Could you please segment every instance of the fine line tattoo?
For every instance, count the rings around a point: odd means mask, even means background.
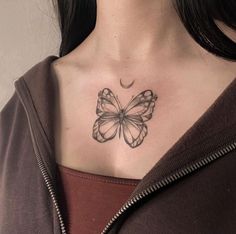
[[[102,143],[112,139],[116,136],[117,131],[119,131],[119,139],[122,131],[125,142],[132,148],[139,146],[143,141],[148,132],[148,128],[145,122],[151,119],[153,111],[154,111],[155,103],[158,97],[150,90],[146,90],[140,93],[135,97],[133,96],[127,105],[123,108],[117,96],[114,95],[112,91],[108,88],[104,88],[103,90],[99,91],[98,96],[97,102],[96,113],[99,116],[96,120],[93,126],[93,130],[92,137],[99,142]]]
[[[130,84],[126,85],[122,83],[121,79],[120,78],[120,83],[121,87],[122,87],[126,89],[130,88],[134,83],[134,79]]]

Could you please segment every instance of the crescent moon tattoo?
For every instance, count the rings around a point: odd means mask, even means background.
[[[121,80],[120,78],[120,84],[123,88],[127,89],[131,87],[134,83],[134,80],[129,84],[128,85],[124,85]]]

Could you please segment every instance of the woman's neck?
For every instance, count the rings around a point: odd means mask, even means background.
[[[150,0],[146,1],[140,0],[114,0],[110,1],[104,0],[99,0],[97,3],[97,18],[95,27],[89,38],[93,39],[97,56],[100,52],[106,57],[117,62],[124,61],[139,61],[148,59],[161,53],[165,54],[182,51],[182,50],[186,51],[190,43],[192,45],[190,38],[180,20],[175,10],[171,0]]]

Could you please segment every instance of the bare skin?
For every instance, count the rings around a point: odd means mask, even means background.
[[[218,58],[201,48],[188,34],[171,5],[169,1],[116,0],[112,1],[98,0],[97,5],[97,22],[94,30],[79,46],[67,55],[53,62],[52,66],[56,73],[56,81],[59,87],[57,108],[55,114],[55,155],[57,163],[74,169],[92,173],[127,178],[141,179],[200,117],[235,78],[236,70],[235,63]],[[147,122],[148,133],[141,145],[132,149],[124,141],[123,137],[119,139],[118,134],[112,140],[101,143],[92,138],[92,128],[97,117],[96,112],[98,92],[104,88],[108,88],[118,95],[121,103],[125,105],[132,97],[147,89],[152,89],[158,96],[152,118]],[[120,78],[124,84],[130,84],[134,79],[134,84],[128,89],[122,88],[120,84]]]

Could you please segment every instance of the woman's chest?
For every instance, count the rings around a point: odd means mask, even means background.
[[[59,72],[58,78],[59,84],[59,90],[55,112],[55,156],[58,163],[71,168],[93,173],[139,179],[143,177],[163,156],[200,118],[216,100],[234,78],[230,73],[212,76],[204,71],[194,73],[196,77],[190,79],[190,72],[186,68],[182,74],[179,70],[179,77],[173,76],[163,79],[137,80],[133,87],[127,89],[117,86],[117,82],[99,73],[95,80],[95,75],[81,74],[72,74],[70,79],[66,78],[70,72]]]
[[[74,97],[63,96],[60,103],[60,109],[57,109],[57,117],[55,123],[55,155],[58,163],[67,167],[87,172],[98,174],[108,175],[127,178],[141,179],[162,157],[193,125],[208,109],[225,87],[222,84],[222,87],[213,89],[211,93],[203,91],[199,97],[200,88],[179,91],[181,95],[176,92],[167,97],[162,91],[154,87],[152,92],[158,95],[155,105],[151,112],[152,116],[146,122],[142,118],[141,106],[136,112],[132,112],[132,116],[127,113],[120,117],[121,110],[111,109],[106,102],[102,103],[99,99],[99,95],[89,96],[85,94],[80,96]],[[139,145],[132,147],[130,142],[140,140]],[[123,98],[122,102],[129,101],[129,98]]]

